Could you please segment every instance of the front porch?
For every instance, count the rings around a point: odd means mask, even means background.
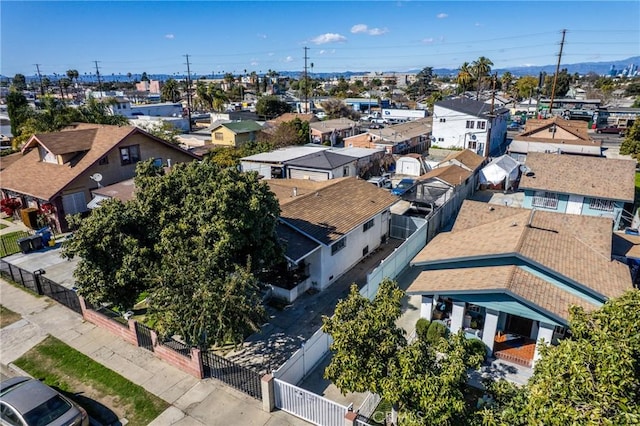
[[[484,303],[480,305],[450,297],[443,297],[422,295],[422,300],[420,316],[431,321],[438,321],[444,323],[453,334],[463,330],[466,337],[480,339],[484,342],[487,349],[487,355],[496,359],[506,361],[528,368],[533,368],[538,357],[538,349],[541,344],[557,343],[557,339],[563,336],[564,328],[553,323],[546,321],[538,315],[538,319],[518,315],[513,312],[528,313],[525,309],[516,309],[513,304],[506,305],[511,312],[495,309],[501,304],[495,301]]]

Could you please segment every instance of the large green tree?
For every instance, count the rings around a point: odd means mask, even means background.
[[[19,73],[15,74],[12,80],[12,84],[11,86],[17,91],[23,91],[27,89],[26,78],[23,74]]]
[[[424,67],[416,76],[416,80],[411,84],[407,87],[406,92],[408,96],[414,99],[430,94],[434,89],[431,84],[433,77],[433,67]]]
[[[408,344],[403,331],[396,325],[401,313],[401,303],[404,293],[393,280],[386,279],[381,282],[375,298],[371,301],[360,294],[356,285],[352,286],[349,296],[338,303],[333,318],[324,317],[322,330],[333,337],[331,362],[325,370],[325,378],[329,379],[343,392],[375,392],[394,405],[394,412],[399,408],[402,425],[431,424],[435,425],[452,424],[461,419],[465,411],[464,392],[468,368],[477,368],[483,356],[471,350],[471,345],[462,334],[439,339],[432,343],[421,340]]]
[[[30,110],[26,97],[19,91],[12,88],[6,98],[7,106],[7,112],[10,120],[11,128],[11,132],[14,137],[20,136],[21,130],[21,126],[29,116]]]
[[[255,173],[241,173],[235,168],[222,168],[209,161],[176,164],[168,174],[148,161],[139,164],[136,171],[136,198],[125,203],[109,202],[81,222],[71,243],[62,250],[65,257],[81,257],[75,276],[79,293],[93,303],[110,302],[124,309],[130,309],[143,290],[149,293],[149,316],[162,335],[178,334],[189,344],[207,348],[210,344],[237,343],[248,333],[257,329],[263,316],[255,274],[280,261],[283,256],[275,232],[279,209],[277,199]]]
[[[483,56],[481,56],[475,61],[471,65],[472,73],[476,81],[477,87],[476,86],[477,95],[476,99],[479,99],[479,95],[482,88],[482,83],[484,78],[488,76],[491,71],[491,67],[494,65],[491,60]]]
[[[166,81],[165,81],[161,89],[161,99],[166,102],[178,102],[181,96],[178,82],[174,78],[170,78]]]
[[[461,89],[461,92],[465,92],[473,79],[471,67],[468,62],[464,62],[459,69],[456,78],[456,82]]]
[[[526,98],[531,97],[535,94],[538,86],[538,78],[531,76],[523,76],[518,79],[515,84],[516,89],[520,98],[522,99]]]
[[[263,96],[259,98],[256,104],[256,111],[258,115],[269,119],[273,118],[285,113],[290,112],[291,108],[286,102],[282,101],[275,96],[270,95],[268,96]]]
[[[569,74],[566,68],[560,71],[557,76],[555,91],[555,100],[565,95],[569,90],[572,78]],[[545,77],[543,90],[545,95],[551,97],[553,89],[554,75]]]
[[[542,347],[540,359],[537,363],[533,375],[525,387],[517,387],[503,381],[490,386],[497,404],[481,412],[484,425],[587,425],[627,425],[640,423],[640,334],[637,329],[640,322],[640,290],[630,290],[619,298],[607,301],[601,308],[589,313],[575,306],[570,309],[570,337],[563,340],[556,346]]]
[[[640,159],[640,119],[636,119],[631,127],[627,131],[624,139],[620,147],[620,154],[625,155],[631,155],[631,157],[637,160]]]

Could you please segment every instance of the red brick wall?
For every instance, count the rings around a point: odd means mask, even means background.
[[[159,344],[156,333],[152,330],[151,335],[154,346],[154,355],[160,359],[193,376],[199,379],[204,377],[202,364],[200,356],[200,350],[195,348],[191,348],[191,357],[186,357],[168,347]],[[115,335],[136,346],[139,346],[135,329],[136,320],[129,320],[127,326],[107,317],[97,312],[87,308],[83,298],[79,297],[84,319],[99,327],[107,330]]]

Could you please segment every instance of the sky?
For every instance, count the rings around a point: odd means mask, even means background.
[[[556,64],[562,29],[567,30],[562,59],[562,64],[612,61],[640,55],[640,1],[471,1],[292,1],[58,1],[0,0],[0,74],[11,77],[17,73],[34,76],[37,63],[44,75],[63,74],[69,69],[76,69],[82,74],[94,74],[96,60],[101,74],[184,74],[187,70],[185,55],[189,55],[190,71],[197,75],[227,72],[303,71],[306,46],[310,73],[336,73],[346,71],[405,71],[430,66],[436,68],[456,68],[481,56],[489,58],[496,68]]]

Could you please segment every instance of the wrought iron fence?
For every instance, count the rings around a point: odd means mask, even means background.
[[[35,293],[48,296],[72,310],[78,313],[82,313],[79,298],[75,291],[67,288],[52,281],[43,276],[44,270],[39,270],[34,272],[30,272],[0,259],[0,275],[5,277]]]
[[[154,347],[152,338],[151,333],[152,329],[143,324],[136,321],[135,324],[135,328],[138,346],[148,350],[154,353]]]
[[[257,399],[262,399],[261,380],[261,376],[259,373],[242,366],[208,351],[201,351],[201,358],[205,377],[215,378],[253,397]]]

